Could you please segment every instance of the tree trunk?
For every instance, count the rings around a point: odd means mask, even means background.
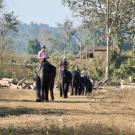
[[[107,23],[106,28],[106,40],[107,48],[106,61],[106,74],[105,75],[106,79],[109,79],[109,70],[110,60],[109,55],[110,49],[109,51],[110,39],[110,31],[111,31],[109,17],[109,0],[107,0],[107,20],[106,25]]]

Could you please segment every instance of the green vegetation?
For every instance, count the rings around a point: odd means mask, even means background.
[[[135,65],[134,67],[135,63],[135,59],[132,52],[128,52],[120,54],[115,51],[112,52],[112,58],[111,56],[112,60],[112,63],[110,67],[110,71],[111,75],[114,80],[119,80],[120,78],[127,79],[131,76],[132,76],[134,80],[135,76]]]
[[[41,48],[39,41],[36,39],[34,40],[30,40],[28,43],[28,48],[27,49],[29,54],[38,54],[38,52]]]
[[[70,69],[72,69],[77,65],[81,68],[86,67],[90,73],[90,76],[95,80],[99,80],[103,78],[105,74],[106,62],[106,54],[101,54],[89,63],[90,60],[78,60],[76,57],[79,52],[81,48],[85,48],[87,46],[103,46],[107,46],[106,37],[106,25],[110,29],[109,38],[109,46],[110,50],[109,55],[109,75],[112,80],[120,80],[120,78],[127,78],[132,75],[133,78],[135,78],[135,69],[134,62],[135,56],[134,51],[135,39],[134,32],[135,24],[133,20],[135,16],[134,15],[134,4],[135,4],[132,0],[126,1],[109,1],[109,3],[106,1],[99,1],[95,2],[92,0],[88,1],[82,0],[79,4],[77,0],[63,0],[64,5],[69,6],[74,13],[80,16],[85,18],[81,26],[74,28],[73,26],[73,22],[67,19],[61,24],[58,24],[57,27],[51,27],[45,24],[37,24],[32,22],[29,24],[18,22],[17,18],[13,12],[9,13],[5,13],[1,12],[1,22],[0,20],[1,27],[0,31],[1,35],[0,45],[0,49],[2,53],[0,55],[0,60],[1,66],[0,77],[15,77],[19,78],[24,75],[22,71],[14,70],[15,65],[10,61],[17,61],[16,64],[22,65],[27,63],[31,63],[32,67],[28,69],[29,74],[30,78],[34,77],[33,70],[35,65],[38,61],[33,54],[37,54],[41,46],[45,45],[48,49],[50,58],[49,61],[58,67],[58,65],[64,54],[70,63]],[[13,46],[15,52],[32,54],[26,57],[22,54],[22,60],[17,60],[20,59],[17,54],[13,54]],[[0,7],[3,11],[3,0],[0,0]],[[14,58],[8,56],[11,52],[11,55],[15,55]],[[109,6],[109,10],[107,10],[107,5]],[[33,61],[31,57],[35,57]],[[5,66],[8,62],[9,66]],[[5,53],[8,52],[8,54]]]
[[[13,32],[17,32],[17,26],[19,23],[19,21],[18,21],[16,16],[15,16],[13,12],[9,13],[3,13],[1,18],[0,19],[1,19],[0,22],[1,26],[0,33],[0,52],[2,53],[4,49],[6,49],[8,47],[7,42],[7,38],[9,33],[15,31]]]
[[[93,34],[93,40],[94,42],[97,36],[95,36],[94,30],[99,30],[101,34],[102,40],[103,38],[106,42],[107,47],[106,66],[106,72],[105,77],[109,79],[110,77],[113,79],[127,78],[131,75],[134,76],[135,67],[133,63],[134,63],[133,56],[128,56],[125,54],[123,54],[123,48],[127,45],[129,49],[130,44],[134,45],[134,34],[135,24],[134,20],[135,16],[134,11],[135,13],[135,1],[129,0],[125,0],[121,1],[119,0],[109,1],[111,0],[104,1],[84,0],[80,1],[76,0],[63,0],[63,4],[71,9],[74,13],[75,14],[84,18],[85,27],[87,27]],[[97,72],[97,77],[99,76],[98,73],[97,67],[95,67],[95,71]],[[95,28],[92,32],[91,26]],[[111,58],[113,60],[110,62]],[[97,32],[96,35],[98,35]]]

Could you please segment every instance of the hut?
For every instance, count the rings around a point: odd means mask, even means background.
[[[94,46],[96,47],[90,46],[82,46],[82,48],[78,55],[78,58],[85,59],[95,58],[103,54],[105,54],[107,49],[106,50],[106,46]]]

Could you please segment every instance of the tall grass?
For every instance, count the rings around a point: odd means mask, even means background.
[[[11,127],[3,129],[0,129],[0,135],[132,135],[134,134],[130,131],[127,131],[121,130],[114,126],[115,127],[109,127],[105,126],[98,124],[100,125],[91,125],[93,124],[87,125],[88,124],[74,127],[73,126],[71,127],[64,126],[60,127],[60,126],[53,125],[49,127],[39,128],[41,127],[27,128],[28,129],[20,128],[15,128]]]

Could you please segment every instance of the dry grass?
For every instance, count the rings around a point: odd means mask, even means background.
[[[75,134],[80,135],[84,134],[85,135],[122,135],[135,134],[135,100],[134,102],[135,96],[135,90],[121,90],[99,91],[95,91],[88,97],[78,97],[72,96],[67,99],[63,99],[59,98],[59,94],[57,90],[55,90],[55,101],[47,103],[35,103],[35,91],[29,90],[20,90],[4,89],[0,89],[0,124],[1,132],[6,134],[16,134],[20,135],[25,134],[37,135],[35,134],[64,135]]]

